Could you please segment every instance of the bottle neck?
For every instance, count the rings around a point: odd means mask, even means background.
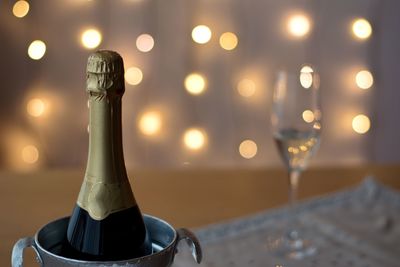
[[[122,179],[127,179],[127,177],[123,154],[122,137],[121,108],[121,96],[99,97],[91,95],[89,99],[90,118],[89,131],[89,151],[86,172],[86,176],[91,180],[95,180],[99,182],[112,183],[116,183]]]
[[[77,204],[82,208],[86,210],[93,219],[102,220],[110,214],[130,208],[136,205],[136,203],[128,179],[124,162],[122,142],[121,103],[121,96],[115,95],[95,95],[91,94],[89,99],[90,119],[89,130],[90,134],[89,141],[89,150],[88,159],[85,176],[78,199]]]

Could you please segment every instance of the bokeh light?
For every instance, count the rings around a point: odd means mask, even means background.
[[[32,164],[36,163],[38,161],[39,157],[39,152],[37,148],[35,146],[31,145],[27,145],[22,149],[21,154],[22,159],[25,163]]]
[[[206,141],[206,137],[205,133],[202,129],[196,128],[192,128],[187,130],[186,130],[183,136],[183,141],[186,147],[191,150],[199,150],[204,147]]]
[[[98,30],[94,29],[88,29],[83,32],[81,36],[81,42],[84,47],[88,49],[93,49],[99,46],[102,40],[102,36],[100,32]]]
[[[150,111],[145,113],[140,117],[139,122],[139,128],[141,132],[145,135],[149,136],[153,136],[159,133],[160,133],[162,125],[162,121],[160,113],[159,113],[155,111]]]
[[[38,60],[42,58],[45,55],[46,51],[46,46],[44,42],[40,40],[34,40],[29,46],[28,50],[28,54],[31,59]]]
[[[306,65],[302,67],[300,71],[300,72],[307,73],[313,73],[314,71],[312,67],[307,65]]]
[[[256,85],[254,81],[250,79],[244,79],[240,80],[237,86],[237,89],[240,95],[244,97],[250,97],[254,95],[256,90]]]
[[[13,126],[9,126],[5,124],[3,129],[1,142],[3,154],[4,167],[13,171],[19,172],[23,172],[36,170],[40,167],[44,160],[39,160],[40,155],[40,151],[37,140],[36,141],[35,136],[31,131],[27,131],[25,127]]]
[[[148,34],[141,34],[136,40],[136,46],[139,51],[144,52],[148,52],[152,50],[154,46],[154,40],[152,36]]]
[[[290,17],[287,24],[287,28],[289,32],[292,36],[297,37],[297,38],[306,36],[310,31],[311,27],[311,23],[309,18],[306,16],[301,14],[297,14]]]
[[[309,110],[305,110],[304,112],[303,110],[302,116],[303,120],[308,123],[312,123],[314,121],[315,117],[313,111]]]
[[[130,67],[125,71],[125,75],[124,76],[127,83],[131,85],[136,85],[140,84],[143,78],[143,74],[141,70],[139,68],[135,67]]]
[[[303,88],[308,89],[312,86],[313,82],[313,71],[312,67],[305,65],[307,66],[303,66],[300,71],[300,82]]]
[[[191,73],[185,78],[184,85],[186,89],[189,93],[194,95],[198,95],[204,92],[205,91],[207,82],[206,83],[206,78],[202,75],[198,73]]]
[[[28,14],[29,10],[30,7],[28,2],[23,0],[16,1],[13,7],[13,12],[14,16],[19,17],[17,18],[22,18],[24,17]]]
[[[244,140],[239,146],[239,151],[240,155],[244,158],[249,159],[253,158],[257,153],[258,147],[257,149],[257,144],[252,140]]]
[[[200,44],[204,44],[210,41],[211,37],[212,37],[212,33],[209,27],[205,25],[197,25],[192,31],[192,37],[193,41]]]
[[[366,39],[370,37],[372,33],[372,28],[370,23],[365,19],[358,19],[353,22],[352,29],[354,36],[360,39]]]
[[[361,89],[368,89],[372,86],[374,82],[373,75],[367,70],[361,70],[363,71],[359,71],[356,75],[356,82],[357,86]]]
[[[360,134],[363,134],[369,131],[371,123],[370,124],[370,120],[366,115],[360,114],[356,116],[355,116],[352,121],[352,127],[354,131]]]
[[[236,35],[234,33],[230,32],[224,32],[220,37],[219,42],[221,47],[226,50],[231,50],[235,49],[238,44],[238,39]]]
[[[45,112],[46,108],[45,102],[42,99],[36,98],[29,100],[27,106],[27,111],[30,116],[34,117],[38,117],[42,116]]]

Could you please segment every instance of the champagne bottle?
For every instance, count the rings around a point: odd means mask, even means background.
[[[87,67],[87,90],[89,97],[90,123],[89,128],[89,151],[86,171],[77,202],[70,219],[67,231],[67,242],[69,246],[68,254],[72,254],[74,258],[85,260],[112,261],[129,259],[146,255],[151,253],[151,245],[141,213],[133,195],[127,175],[124,160],[122,143],[121,104],[122,96],[125,90],[123,61],[120,55],[112,51],[98,51],[89,56]]]

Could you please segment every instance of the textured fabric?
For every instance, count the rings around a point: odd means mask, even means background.
[[[246,266],[264,267],[268,266],[301,267],[328,267],[332,266],[339,267],[376,267],[398,267],[400,260],[400,194],[377,183],[372,179],[366,179],[360,186],[325,197],[311,200],[297,206],[298,228],[302,234],[312,240],[318,249],[317,254],[301,260],[289,260],[279,256],[273,250],[269,249],[268,241],[287,225],[287,208],[274,210],[250,217],[198,230],[196,234],[201,240],[204,253],[204,262],[200,265],[195,265],[187,249],[182,247],[175,260],[174,267],[205,266],[209,267]]]

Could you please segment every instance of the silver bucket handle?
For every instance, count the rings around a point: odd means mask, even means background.
[[[36,259],[40,266],[43,266],[43,262],[38,252],[36,247],[34,238],[30,237],[19,239],[13,248],[12,255],[12,267],[23,267],[23,252],[25,248],[32,247],[36,254]]]
[[[200,264],[202,260],[202,252],[199,240],[197,238],[192,232],[184,228],[181,228],[177,230],[178,239],[178,243],[182,240],[184,239],[187,243],[190,248],[191,248],[191,252],[193,257],[198,264]]]

